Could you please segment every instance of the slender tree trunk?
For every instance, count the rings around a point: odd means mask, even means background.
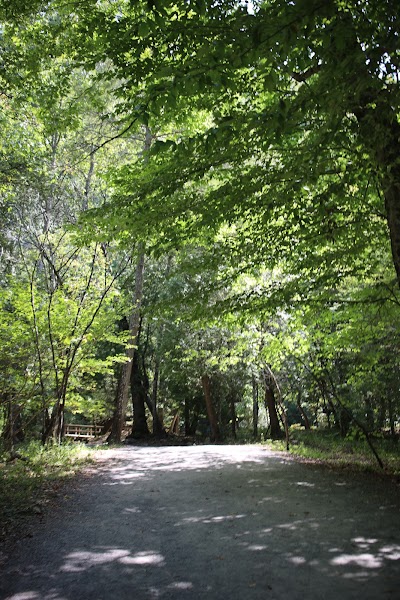
[[[258,385],[256,379],[254,375],[252,375],[252,387],[253,409],[252,413],[253,415],[253,435],[254,439],[258,439],[258,424],[259,412],[258,389]]]
[[[94,146],[90,146],[90,159],[89,168],[86,176],[84,194],[83,193],[82,210],[83,212],[87,211],[89,207],[89,197],[91,188],[92,178],[94,173],[95,161]]]
[[[377,421],[377,429],[382,430],[384,426],[385,421],[386,409],[386,402],[384,397],[379,398],[379,409]]]
[[[310,430],[311,429],[308,417],[302,406],[301,401],[301,394],[302,393],[298,392],[297,399],[297,406],[301,415],[303,419],[305,428],[306,430]]]
[[[365,408],[366,425],[366,429],[370,432],[374,431],[375,423],[373,405],[372,399],[371,395],[367,393],[364,398]]]
[[[113,443],[120,443],[122,439],[122,433],[125,421],[127,407],[132,368],[132,364],[134,353],[134,347],[137,343],[137,339],[140,323],[140,311],[142,298],[144,265],[145,256],[142,247],[140,250],[136,268],[135,285],[135,290],[133,300],[133,307],[129,321],[129,329],[130,333],[129,346],[126,350],[126,354],[127,362],[123,364],[121,372],[120,381],[118,385],[117,394],[111,431],[107,441]]]
[[[154,372],[153,376],[152,397],[152,402],[153,408],[152,412],[153,418],[153,435],[157,437],[163,434],[163,428],[158,417],[158,394],[160,378],[160,374],[161,356],[160,357],[162,339],[164,330],[164,325],[162,322],[158,328],[157,335],[157,345],[155,351]]]
[[[10,394],[4,393],[2,396],[2,400],[5,405],[5,411],[6,421],[4,430],[2,435],[4,442],[5,449],[12,453],[14,452],[14,447],[16,443],[23,441],[24,437],[21,413],[21,407],[15,403]]]
[[[212,401],[211,392],[210,379],[208,375],[204,374],[202,377],[202,383],[205,401],[207,413],[211,431],[211,435],[210,438],[212,442],[218,442],[222,441],[222,437],[220,431],[219,425],[215,408]]]
[[[190,411],[189,402],[187,398],[185,398],[184,405],[184,424],[185,436],[189,436],[190,434]]]
[[[231,430],[233,439],[237,439],[236,428],[236,415],[235,404],[234,399],[231,399],[230,402],[231,423]]]
[[[396,438],[395,423],[393,407],[393,401],[391,396],[389,393],[388,398],[388,412],[390,427],[391,434],[392,438]]]

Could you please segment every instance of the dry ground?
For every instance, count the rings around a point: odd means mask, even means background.
[[[1,569],[0,598],[10,600],[123,600],[127,599],[314,600],[353,599],[374,600],[398,598],[400,582],[400,497],[398,484],[369,476],[329,471],[316,465],[302,464],[289,456],[258,446],[132,447],[100,452],[100,460],[90,477],[81,477],[78,485],[58,507],[39,521],[32,537],[22,539]]]

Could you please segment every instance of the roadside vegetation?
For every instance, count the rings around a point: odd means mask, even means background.
[[[45,447],[35,441],[20,447],[17,453],[11,454],[0,450],[0,514],[2,515],[0,523],[0,540],[9,535],[21,535],[24,531],[24,523],[27,517],[34,515],[40,516],[44,511],[46,507],[50,507],[61,495],[68,495],[68,489],[64,484],[92,461],[92,450],[83,444],[73,444],[53,445]]]
[[[366,440],[358,432],[350,433],[347,437],[342,437],[339,431],[324,429],[312,429],[307,431],[297,426],[292,426],[290,430],[291,443],[290,448],[290,453],[306,461],[323,464],[329,467],[333,468],[376,473],[380,475],[384,474],[400,480],[400,465],[399,442],[396,438],[377,436],[373,439],[373,444],[384,465],[384,470],[382,470],[374,457]],[[276,450],[284,450],[284,444],[280,441],[269,441],[267,445]]]

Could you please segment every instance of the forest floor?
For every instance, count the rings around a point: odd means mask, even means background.
[[[22,532],[1,565],[0,596],[1,600],[67,600],[152,599],[271,600],[391,599],[396,597],[400,580],[400,503],[399,484],[389,479],[380,479],[371,474],[329,470],[316,464],[305,464],[287,454],[275,452],[262,445],[200,446],[129,446],[96,452],[96,462],[77,477],[57,505],[51,505],[42,514],[34,515],[36,523]]]

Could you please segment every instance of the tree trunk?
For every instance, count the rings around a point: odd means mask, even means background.
[[[113,419],[113,423],[110,434],[107,440],[110,443],[120,443],[122,439],[122,432],[125,422],[132,368],[132,364],[134,353],[134,346],[136,346],[140,323],[140,312],[143,289],[143,277],[145,256],[142,248],[140,248],[136,269],[135,282],[135,289],[133,301],[133,307],[129,321],[129,329],[130,333],[129,346],[126,351],[127,362],[123,364],[120,379],[118,386]]]
[[[190,414],[190,404],[188,399],[185,399],[185,406],[184,410],[185,420],[185,435],[189,436],[193,436],[196,434],[199,417],[199,407],[197,402],[194,404],[192,417]]]
[[[396,437],[395,423],[393,407],[393,401],[391,396],[389,392],[388,399],[388,414],[390,426],[390,430],[392,438],[395,439]]]
[[[258,391],[258,387],[256,379],[254,375],[252,377],[252,387],[253,409],[252,413],[253,415],[253,435],[254,439],[258,439],[258,424],[259,412]]]
[[[373,407],[372,396],[367,392],[364,398],[365,408],[365,413],[366,427],[367,431],[371,432],[374,430],[375,426],[374,412]]]
[[[379,170],[381,177],[381,187],[384,195],[386,215],[389,233],[393,263],[397,277],[398,284],[400,287],[400,166],[398,160],[400,153],[400,125],[390,100],[389,95],[384,92],[371,89],[368,93],[365,93],[361,99],[360,104],[354,111],[360,126],[360,133],[366,148]]]
[[[161,323],[157,331],[157,345],[155,351],[154,372],[153,376],[152,397],[152,404],[153,426],[153,435],[157,437],[161,436],[165,433],[162,425],[158,416],[158,394],[160,379],[160,369],[161,361],[160,357],[161,351],[161,346],[164,330],[164,323]]]
[[[230,402],[231,423],[231,431],[233,439],[237,439],[236,428],[236,416],[235,403],[233,399],[231,399]]]
[[[305,428],[306,430],[310,430],[311,429],[308,417],[301,404],[301,394],[299,391],[297,398],[297,406],[301,415],[303,419]]]
[[[2,435],[4,442],[5,449],[13,453],[15,444],[24,440],[24,436],[22,424],[21,411],[21,407],[13,402],[8,393],[5,393],[2,399],[6,406],[5,414],[6,416],[6,425]]]
[[[147,437],[150,433],[148,427],[146,416],[146,409],[145,409],[147,393],[144,380],[144,375],[141,371],[140,366],[140,356],[138,350],[135,350],[132,363],[131,378],[131,389],[133,409],[133,422],[132,437]]]
[[[398,283],[400,287],[400,169],[397,165],[389,175],[389,182],[387,186],[384,190],[385,198],[385,205],[390,236],[392,256],[397,276]],[[397,144],[397,150],[400,157],[400,144]],[[390,163],[382,166],[391,167]]]
[[[210,379],[208,375],[204,374],[202,377],[202,383],[207,413],[210,426],[211,433],[210,438],[212,442],[218,442],[222,441],[222,437],[220,431],[216,412],[212,400],[211,394]]]
[[[270,432],[271,438],[275,440],[282,439],[284,435],[280,427],[276,404],[275,394],[271,386],[265,380],[265,405],[268,412],[270,424]]]

